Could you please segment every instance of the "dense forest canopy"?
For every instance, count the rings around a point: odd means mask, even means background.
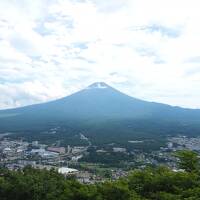
[[[53,170],[50,171],[34,169],[29,167],[19,171],[10,171],[6,169],[0,169],[0,199],[3,200],[196,200],[200,199],[200,184],[199,161],[197,154],[193,152],[185,151],[177,153],[179,160],[179,165],[183,170],[176,172],[165,167],[151,168],[147,168],[143,170],[134,170],[126,177],[113,182],[110,181],[93,185],[86,185],[78,183],[73,177],[69,178],[66,178]]]

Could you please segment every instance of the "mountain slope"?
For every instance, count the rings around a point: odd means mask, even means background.
[[[121,130],[129,128],[130,132],[134,130],[142,130],[148,131],[148,129],[152,129],[151,131],[159,132],[161,126],[161,133],[164,127],[169,130],[169,127],[177,126],[182,128],[188,126],[196,127],[200,121],[200,110],[180,108],[158,103],[148,102],[128,96],[116,90],[105,83],[99,82],[100,83],[95,83],[76,93],[58,100],[46,103],[28,106],[20,108],[5,110],[0,111],[0,131],[36,129],[43,130],[54,125],[68,125],[80,127],[80,129],[97,132],[101,130],[107,134],[107,129],[110,132],[117,131],[116,128],[120,126]]]

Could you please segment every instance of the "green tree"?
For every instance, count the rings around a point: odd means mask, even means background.
[[[107,182],[103,184],[102,185],[99,189],[100,194],[101,193],[104,200],[130,200],[131,198],[131,194],[127,186],[128,185],[122,184],[119,182]]]
[[[180,151],[176,152],[175,156],[179,159],[178,164],[180,169],[182,169],[186,171],[187,172],[195,172],[199,171],[199,161],[198,154],[196,152],[187,150],[182,150],[184,151]]]

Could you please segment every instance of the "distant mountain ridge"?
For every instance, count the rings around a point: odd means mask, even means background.
[[[41,130],[54,124],[59,125],[59,124],[63,125],[73,124],[73,126],[77,126],[82,125],[82,129],[86,131],[90,129],[91,130],[98,124],[104,123],[105,131],[109,121],[111,125],[115,121],[111,130],[115,130],[115,123],[119,123],[123,124],[128,121],[130,122],[128,126],[132,127],[131,123],[136,123],[133,128],[138,124],[144,122],[141,128],[145,127],[145,123],[147,122],[153,126],[159,123],[159,127],[166,124],[176,124],[180,127],[191,126],[196,128],[200,122],[200,109],[188,109],[170,106],[165,104],[150,102],[131,97],[121,92],[102,82],[93,83],[93,84],[78,92],[63,98],[50,102],[13,109],[5,110],[0,111],[0,131],[11,131],[32,129],[42,127]]]

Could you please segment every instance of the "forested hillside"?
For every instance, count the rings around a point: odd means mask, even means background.
[[[200,184],[199,161],[196,153],[183,151],[179,153],[178,156],[180,160],[179,165],[184,170],[177,172],[175,172],[165,167],[161,167],[152,169],[150,168],[143,170],[135,170],[131,172],[128,177],[112,182],[99,183],[95,185],[84,185],[79,183],[71,177],[66,179],[61,175],[54,171],[40,170],[33,169],[28,167],[21,171],[14,172],[3,169],[0,170],[0,199],[3,200],[196,200],[200,199]]]

